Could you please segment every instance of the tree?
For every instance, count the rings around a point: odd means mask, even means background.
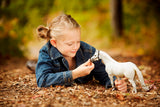
[[[122,21],[122,0],[110,0],[111,16],[112,20],[111,18],[111,23],[113,30],[114,34],[116,37],[120,37],[122,34],[122,28],[123,30]]]

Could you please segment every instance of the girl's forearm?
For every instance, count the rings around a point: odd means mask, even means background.
[[[77,69],[73,69],[75,70],[72,70],[72,76],[73,80],[79,77],[81,77],[79,71]]]

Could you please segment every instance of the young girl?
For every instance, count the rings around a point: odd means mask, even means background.
[[[36,68],[36,77],[37,83],[39,87],[46,87],[60,85],[70,85],[74,82],[79,83],[85,83],[93,79],[93,75],[95,79],[99,81],[99,83],[103,85],[107,88],[111,86],[110,81],[110,80],[107,73],[106,73],[104,64],[100,60],[93,63],[89,60],[94,53],[96,49],[88,44],[84,42],[81,41],[81,37],[80,26],[70,15],[63,14],[53,19],[49,25],[47,27],[43,26],[39,26],[37,29],[38,36],[42,38],[50,40],[40,49],[39,54],[39,56]],[[127,85],[123,79],[119,81],[116,80],[115,83],[117,89],[125,93],[127,89]]]

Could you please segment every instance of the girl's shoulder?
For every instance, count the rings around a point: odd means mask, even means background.
[[[81,47],[88,48],[94,48],[94,47],[83,41],[81,41],[80,44]]]
[[[45,45],[44,44],[40,50],[41,51],[46,51],[46,52],[51,48],[50,44],[49,40]]]
[[[94,47],[83,41],[81,41],[80,47],[82,51],[87,52],[94,54],[96,49]]]
[[[61,53],[56,49],[58,48],[55,48],[55,47],[51,45],[50,41],[49,41],[40,49],[40,53],[42,53],[39,55],[46,55],[44,56],[48,57],[53,60],[59,58],[59,57],[63,57]]]

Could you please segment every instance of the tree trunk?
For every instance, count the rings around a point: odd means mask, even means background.
[[[10,0],[0,0],[0,4],[1,8],[4,8],[9,6],[10,2]]]
[[[113,29],[114,35],[114,36],[118,37],[122,36],[122,31],[123,27],[122,22],[122,0],[110,0],[110,4],[111,14],[111,25]]]

